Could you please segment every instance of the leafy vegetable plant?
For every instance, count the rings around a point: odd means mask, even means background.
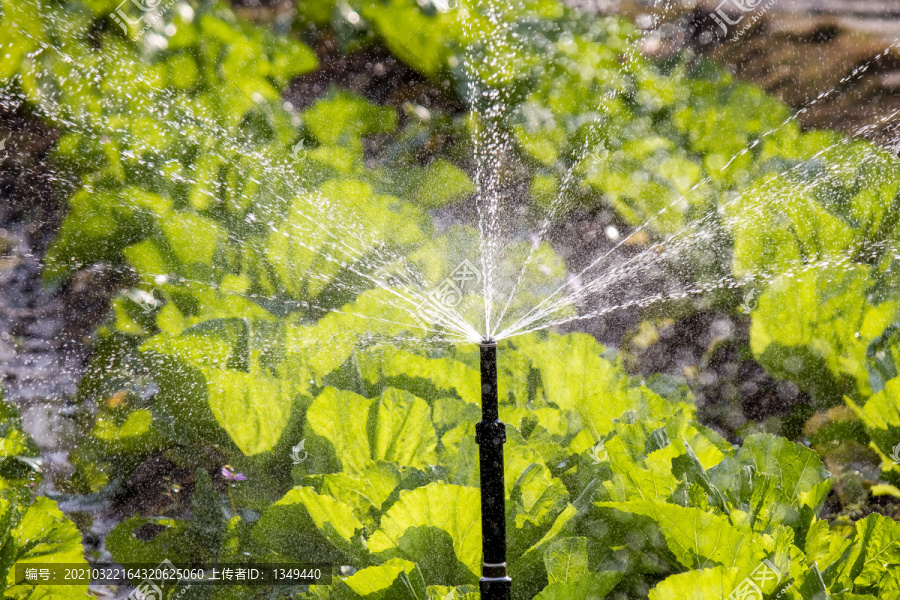
[[[41,460],[39,451],[32,440],[23,432],[16,410],[0,398],[0,591],[4,598],[58,598],[62,600],[88,597],[86,585],[57,586],[41,585],[40,580],[30,581],[16,575],[16,567],[23,570],[34,564],[62,563],[86,566],[81,534],[73,522],[63,515],[56,503],[49,498],[35,495],[34,488],[41,480]]]
[[[475,349],[430,340],[425,353],[421,331],[390,312],[387,293],[359,274],[373,254],[413,263],[436,283],[476,235],[460,226],[438,235],[426,211],[459,202],[475,189],[451,143],[430,162],[372,160],[371,136],[387,136],[401,156],[436,130],[337,87],[301,111],[285,105],[280,92],[291,79],[317,69],[318,58],[308,45],[249,24],[216,2],[172,14],[173,32],[123,33],[108,17],[114,2],[52,3],[38,16],[29,5],[3,3],[0,75],[6,87],[61,133],[54,160],[72,188],[68,215],[48,253],[44,280],[59,285],[78,268],[100,263],[117,267],[127,282],[97,340],[93,363],[79,390],[88,434],[73,456],[76,491],[122,490],[140,465],[159,459],[182,471],[187,497],[128,517],[105,540],[113,558],[125,562],[323,561],[350,567],[332,585],[285,591],[311,598],[475,598],[481,558],[474,424],[479,412]],[[588,22],[556,2],[527,2],[516,18],[537,20],[559,36],[542,46],[522,36],[515,73],[466,72],[458,66],[460,47],[476,44],[487,25],[476,18],[468,31],[437,7],[393,0],[303,3],[295,27],[352,28],[341,40],[349,51],[377,39],[434,85],[465,90],[468,77],[505,78],[515,110],[513,129],[534,202],[546,209],[565,185],[581,206],[611,205],[626,225],[644,224],[657,237],[677,233],[696,220],[718,214],[734,250],[726,267],[736,275],[766,274],[751,331],[751,350],[773,374],[798,382],[822,408],[846,401],[865,428],[854,435],[874,442],[896,484],[888,459],[900,425],[894,289],[897,171],[895,158],[827,132],[800,132],[783,105],[704,62],[656,65],[628,51],[637,31],[617,18]],[[773,435],[753,435],[736,448],[697,422],[689,393],[633,380],[607,351],[587,335],[530,334],[501,347],[502,419],[509,424],[506,467],[510,567],[516,598],[565,599],[648,596],[651,600],[727,597],[767,568],[763,593],[786,598],[900,599],[900,530],[893,520],[873,514],[852,524],[830,524],[821,513],[833,481],[814,451]],[[49,499],[32,499],[24,482],[10,474],[1,567],[45,551],[81,560],[77,534]],[[21,434],[8,433],[4,473],[28,473]],[[538,259],[552,283],[566,274],[561,259],[544,245]],[[342,242],[316,226],[325,206],[331,219],[349,224]],[[474,124],[435,110],[434,122],[463,133]],[[214,597],[248,597],[249,588],[221,587],[207,592]],[[528,244],[508,248],[513,261]],[[30,591],[7,587],[13,597]]]

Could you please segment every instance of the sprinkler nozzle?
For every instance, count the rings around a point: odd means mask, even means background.
[[[477,344],[481,347],[496,347],[497,343],[494,339],[489,337],[485,337]]]

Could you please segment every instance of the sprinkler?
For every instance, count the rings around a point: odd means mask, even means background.
[[[497,374],[496,341],[492,339],[483,339],[480,343],[482,398],[482,421],[476,424],[476,442],[479,446],[482,519],[483,563],[482,576],[479,583],[482,600],[509,600],[511,596],[511,580],[506,571],[506,536],[503,444],[506,440],[505,426],[499,419]]]

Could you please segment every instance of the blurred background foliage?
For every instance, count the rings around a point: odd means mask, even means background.
[[[514,69],[491,68],[492,25],[480,6],[389,0],[300,3],[291,14],[254,24],[220,2],[166,4],[151,23],[130,3],[123,10],[137,25],[119,26],[114,1],[0,3],[0,75],[4,99],[60,136],[50,151],[55,188],[69,209],[44,258],[44,284],[63,288],[77,272],[100,265],[117,275],[110,313],[92,341],[93,358],[79,388],[77,417],[84,433],[69,453],[74,475],[56,486],[65,494],[108,497],[120,520],[94,555],[124,561],[311,560],[353,565],[359,571],[332,587],[302,590],[308,597],[463,597],[475,593],[480,559],[473,424],[478,414],[476,352],[425,336],[387,308],[386,292],[354,272],[375,250],[415,264],[436,283],[479,234],[467,225],[438,226],[474,207],[472,81],[500,93],[512,116],[505,125],[516,143],[502,169],[525,210],[565,223],[603,216],[619,237],[641,249],[715,231],[715,245],[699,244],[680,274],[732,278],[745,286],[633,315],[617,356],[586,334],[534,334],[511,340],[501,349],[502,418],[510,424],[506,468],[511,562],[516,598],[686,598],[726,596],[768,556],[788,583],[786,598],[900,598],[900,527],[893,520],[899,495],[900,383],[897,320],[898,163],[891,153],[835,132],[801,129],[788,106],[690,52],[652,61],[636,50],[640,32],[624,19],[589,17],[554,1],[532,0],[502,10],[516,41],[506,49]],[[12,585],[8,549],[21,561],[31,547],[21,541],[35,518],[53,520],[54,552],[73,560],[72,527],[48,498],[33,499],[26,483],[3,470],[4,555],[9,598],[26,594]],[[650,356],[681,326],[680,343],[700,348],[707,373],[716,373],[723,354],[765,371],[761,380],[792,399],[766,412],[733,372],[711,383],[682,369],[651,368]],[[583,267],[576,252],[547,242],[537,262],[552,283]],[[325,219],[367,225],[342,247],[309,225]],[[707,339],[690,326],[710,313],[736,331]],[[33,446],[6,444],[3,455],[29,473]],[[248,597],[248,588],[203,590],[207,597]],[[542,297],[536,272],[521,301]],[[310,457],[295,465],[298,443]],[[235,483],[224,465],[247,478]]]

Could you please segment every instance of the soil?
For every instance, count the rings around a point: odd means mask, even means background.
[[[897,145],[900,108],[900,15],[900,4],[882,0],[695,0],[654,4],[665,8],[650,8],[640,0],[611,0],[605,3],[592,0],[572,0],[586,5],[586,9],[598,12],[619,11],[646,25],[648,32],[644,50],[651,54],[662,56],[682,48],[687,48],[722,62],[741,80],[752,82],[778,97],[799,112],[798,119],[803,126],[839,130],[849,135],[864,136],[893,150]],[[733,21],[741,20],[724,36],[712,16],[720,6]],[[752,8],[745,13],[735,13],[737,3]]]
[[[65,419],[88,356],[90,339],[109,307],[108,279],[100,267],[80,271],[73,280],[58,290],[49,290],[41,280],[42,258],[64,215],[63,192],[47,166],[47,154],[58,134],[31,118],[19,113],[0,114],[0,135],[5,137],[8,156],[0,165],[0,377],[7,398],[20,407],[25,427],[50,454],[63,449],[67,428]]]
[[[79,271],[72,280],[57,289],[49,289],[42,280],[42,260],[65,214],[65,191],[54,178],[47,162],[48,152],[57,139],[57,134],[29,116],[16,111],[0,113],[0,139],[6,140],[0,163],[0,384],[7,400],[18,406],[25,431],[34,438],[42,452],[44,478],[38,492],[58,498],[62,510],[70,514],[82,527],[86,551],[91,553],[102,548],[102,540],[115,523],[108,502],[89,499],[67,499],[58,495],[54,483],[69,477],[72,469],[67,457],[81,433],[77,424],[75,397],[80,379],[88,363],[92,339],[101,320],[108,314],[111,295],[116,288],[116,280],[100,266]],[[100,597],[109,597],[109,590],[96,590]]]

